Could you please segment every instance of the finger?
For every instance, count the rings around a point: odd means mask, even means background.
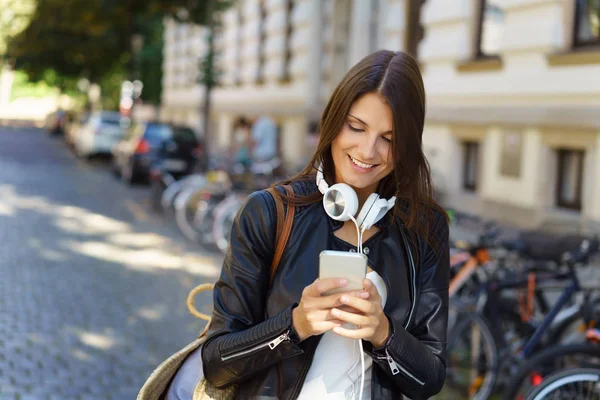
[[[345,295],[352,297],[361,298],[369,298],[369,293],[365,291],[351,291],[349,292],[338,293],[330,295],[322,296],[312,300],[311,303],[315,308],[324,309],[329,309],[334,307],[344,305],[340,299],[340,298]]]
[[[341,305],[343,306],[334,307],[343,311],[344,311],[352,313],[361,313],[362,315],[362,312],[350,306],[349,306]]]
[[[322,293],[326,292],[333,289],[345,287],[348,283],[348,280],[344,278],[326,278],[324,279],[317,279],[313,284],[309,285],[306,289],[309,296],[317,297],[322,295]]]
[[[331,314],[331,309],[327,309],[323,310],[318,310],[312,311],[306,315],[306,320],[312,324],[315,324],[320,323],[326,321],[333,321],[337,319],[338,318],[332,315],[334,314]]]
[[[312,327],[314,333],[317,334],[321,334],[337,327],[342,327],[344,323],[345,322],[337,320],[334,320],[330,321],[325,321],[313,324]]]
[[[372,325],[373,320],[365,315],[347,312],[335,308],[331,310],[331,314],[333,318],[357,325],[362,326]]]
[[[373,314],[377,311],[377,307],[374,302],[360,298],[349,296],[341,296],[340,301],[343,305],[349,306],[363,313],[368,315]]]
[[[377,298],[381,297],[380,296],[377,288],[373,282],[370,279],[366,278],[363,280],[363,284],[366,291]]]
[[[337,326],[332,328],[333,332],[341,336],[353,339],[365,339],[371,336],[373,331],[372,328],[348,329],[341,326]]]

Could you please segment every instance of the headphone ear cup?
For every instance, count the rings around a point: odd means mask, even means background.
[[[332,186],[327,190],[323,197],[323,205],[328,216],[335,220],[346,221],[356,214],[358,207],[358,199],[353,189],[348,184],[340,183]]]
[[[373,192],[367,199],[363,205],[357,218],[356,218],[359,228],[367,230],[372,226],[373,222],[370,221],[373,219],[371,216],[376,214],[373,209],[379,199],[379,195]]]
[[[384,217],[389,210],[393,208],[393,201],[391,205],[386,199],[379,198],[376,202],[370,214],[369,213],[369,218],[373,217],[372,221],[371,226],[376,223]]]

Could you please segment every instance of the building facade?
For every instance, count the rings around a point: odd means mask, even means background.
[[[221,149],[229,145],[236,117],[270,115],[279,123],[282,155],[288,165],[300,165],[311,153],[304,140],[336,84],[351,65],[372,51],[380,49],[404,50],[416,56],[421,65],[428,98],[424,147],[445,204],[527,226],[556,226],[586,229],[600,222],[600,50],[598,1],[591,0],[240,0],[224,14],[217,42],[222,85],[213,91],[210,139]],[[183,26],[167,21],[164,77],[163,118],[200,126],[202,89],[197,82],[197,58],[205,51],[202,28]]]

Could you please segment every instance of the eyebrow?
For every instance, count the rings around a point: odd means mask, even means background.
[[[348,116],[349,116],[357,120],[361,123],[367,127],[369,126],[366,122],[355,116],[349,113]],[[387,134],[392,134],[393,132],[394,131],[390,130],[383,133],[384,135]]]

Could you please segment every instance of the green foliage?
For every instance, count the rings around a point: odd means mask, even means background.
[[[28,26],[30,20],[36,5],[36,0],[0,0],[0,65],[6,49],[6,44],[7,40],[10,40]]]
[[[13,86],[11,93],[11,100],[24,97],[41,98],[57,95],[57,89],[49,85],[45,82],[30,82],[27,76],[27,74],[21,71],[15,71]]]
[[[117,81],[134,76],[137,69],[144,84],[143,101],[156,103],[160,101],[162,74],[162,40],[163,33],[162,20],[166,15],[183,22],[206,24],[211,21],[215,14],[233,4],[231,0],[37,0],[37,5],[31,14],[26,28],[7,37],[6,56],[15,61],[15,68],[26,72],[31,80],[42,80],[49,84],[54,84],[63,90],[72,91],[78,79],[84,77],[101,85],[107,102],[118,101]],[[134,60],[131,37],[140,33],[144,38],[144,47]],[[27,3],[35,0],[0,0],[0,2]],[[209,76],[215,75],[208,68]]]

